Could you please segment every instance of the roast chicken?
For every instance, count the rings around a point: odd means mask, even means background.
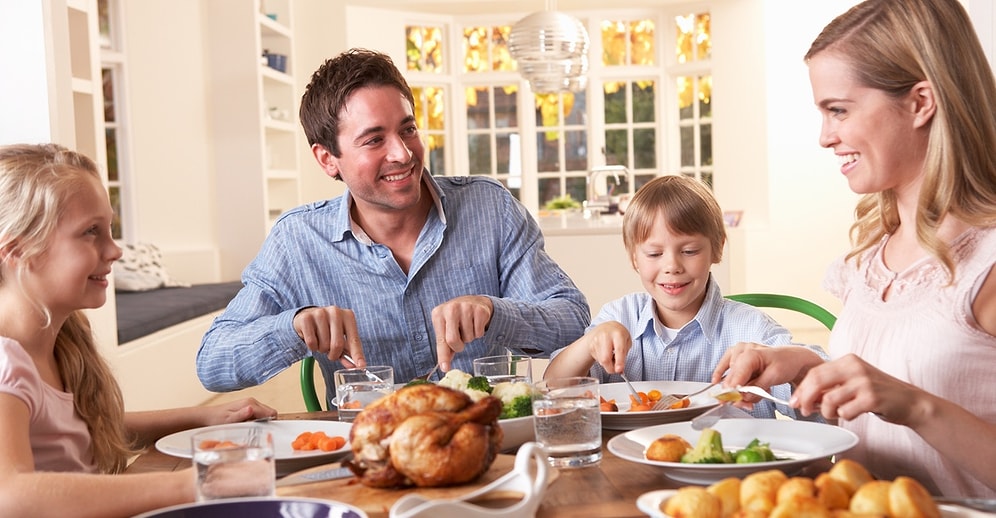
[[[497,421],[503,407],[500,399],[488,396],[474,403],[464,392],[432,384],[420,384],[403,388],[365,407],[354,420],[350,434],[350,442],[354,457],[345,463],[364,485],[379,488],[396,488],[412,486],[435,487],[455,485],[472,481],[484,473],[496,458],[504,434]]]

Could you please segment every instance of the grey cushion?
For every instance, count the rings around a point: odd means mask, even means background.
[[[119,344],[124,343],[168,327],[224,308],[242,287],[241,281],[220,283],[203,284],[186,287],[159,288],[154,290],[116,293],[118,340]]]

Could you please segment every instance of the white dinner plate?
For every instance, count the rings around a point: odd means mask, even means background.
[[[753,472],[771,469],[780,469],[790,476],[800,471],[809,464],[832,456],[854,447],[858,442],[858,438],[854,433],[836,426],[819,423],[781,419],[732,419],[719,421],[713,428],[721,434],[724,449],[729,451],[744,448],[754,439],[769,443],[772,451],[781,460],[744,464],[691,464],[650,460],[645,457],[645,448],[656,439],[666,434],[677,434],[694,446],[701,435],[701,431],[693,430],[689,422],[667,424],[633,430],[613,437],[607,444],[609,451],[621,458],[634,462],[662,467],[664,475],[674,480],[692,484],[707,485],[728,477],[741,478]]]
[[[280,476],[316,465],[333,462],[350,452],[349,435],[352,424],[347,422],[320,420],[276,420],[257,424],[271,431],[273,435],[276,473]],[[199,431],[225,427],[241,426],[248,423],[231,423],[187,430],[168,435],[158,440],[155,445],[157,450],[166,454],[178,457],[191,458],[191,436]],[[306,431],[314,432],[323,431],[330,436],[341,436],[347,439],[345,446],[335,451],[327,452],[318,450],[308,451],[297,451],[292,448],[292,443],[296,437]]]
[[[670,489],[668,490],[657,490],[648,492],[641,495],[636,501],[638,509],[653,518],[672,518],[661,510],[661,505],[669,498],[675,495],[677,490]],[[957,505],[941,504],[939,506],[942,518],[992,518],[993,514],[971,509]]]
[[[637,412],[630,412],[630,393],[625,383],[606,383],[599,386],[600,396],[607,400],[614,400],[619,408],[618,412],[601,411],[602,428],[614,430],[629,430],[656,425],[690,420],[696,416],[718,405],[717,400],[705,393],[692,397],[687,408]],[[638,392],[646,392],[655,389],[664,394],[689,394],[707,387],[709,383],[680,381],[636,381],[632,383]]]
[[[139,515],[135,518],[223,518],[228,517],[251,518],[283,518],[287,517],[314,518],[367,518],[367,514],[362,509],[340,502],[322,499],[299,497],[250,497],[246,498],[234,498],[177,505],[160,509]]]

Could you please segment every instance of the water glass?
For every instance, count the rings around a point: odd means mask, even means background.
[[[478,376],[484,376],[492,386],[500,382],[532,382],[531,365],[531,359],[525,356],[500,355],[473,359],[473,375]]]
[[[365,368],[342,369],[334,372],[334,382],[336,394],[336,404],[340,421],[352,422],[364,407],[382,397],[394,393],[394,372],[392,366],[369,366]]]
[[[540,381],[536,385],[538,393],[533,402],[535,438],[546,449],[548,462],[554,467],[561,468],[585,467],[599,463],[602,457],[602,438],[601,415],[599,404],[599,381],[591,377],[567,377]]]
[[[247,424],[213,428],[193,434],[191,438],[192,458],[195,469],[195,482],[196,500],[200,502],[225,498],[267,496],[275,496],[275,471],[273,436],[263,425]]]

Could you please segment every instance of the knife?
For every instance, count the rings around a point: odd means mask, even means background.
[[[327,469],[317,471],[294,474],[289,475],[276,481],[276,487],[283,487],[346,478],[353,476],[353,472],[347,467],[338,466]]]

